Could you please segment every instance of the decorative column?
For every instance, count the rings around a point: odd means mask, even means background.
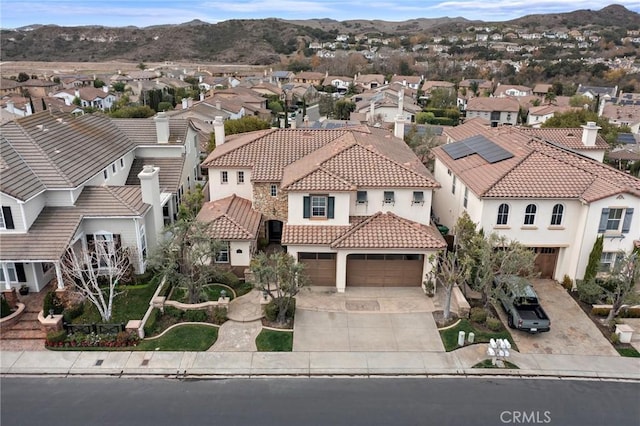
[[[8,268],[6,263],[2,263],[2,268],[5,284],[5,288],[6,290],[10,290],[11,288],[9,274]]]
[[[58,261],[54,263],[56,275],[57,283],[57,288],[60,290],[64,289],[64,283],[60,261]]]

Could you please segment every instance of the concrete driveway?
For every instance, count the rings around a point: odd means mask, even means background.
[[[445,352],[432,314],[428,312],[386,313],[338,312],[314,311],[303,309],[296,309],[294,328],[293,351],[412,351]]]
[[[590,319],[561,285],[553,280],[537,279],[532,283],[543,307],[551,320],[551,330],[545,333],[531,334],[516,330],[509,330],[521,353],[589,355],[618,356],[617,352]],[[498,306],[498,313],[506,326],[506,316],[503,309]]]

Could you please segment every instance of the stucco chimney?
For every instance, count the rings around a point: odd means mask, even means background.
[[[109,87],[106,83],[102,88],[103,88],[104,93],[109,93]]]
[[[221,116],[216,116],[213,124],[214,130],[215,142],[217,146],[221,145],[225,143],[225,132],[224,128],[223,117]]]
[[[157,142],[161,144],[168,143],[169,139],[169,120],[165,112],[159,112],[154,118],[156,126]]]
[[[394,136],[400,139],[404,139],[404,133],[405,121],[403,116],[399,114],[399,115],[396,116],[394,127]]]
[[[203,76],[201,75],[198,77],[199,83],[202,83],[203,81]]]
[[[199,99],[200,101],[204,101],[205,97],[205,94],[204,93],[200,93],[199,95]]]
[[[77,88],[74,93],[75,97],[80,99],[80,92]]]
[[[372,100],[370,104],[370,114],[369,121],[370,123],[374,123],[375,119],[375,102]]]
[[[221,110],[221,104],[220,100],[216,100],[215,105],[216,110]]]
[[[159,174],[159,168],[152,165],[144,165],[142,171],[137,175],[140,180],[142,201],[147,204],[151,205],[151,212],[147,216],[147,228],[146,237],[151,241],[154,246],[161,234],[164,225],[163,214],[160,195]],[[150,218],[152,223],[148,223]],[[150,228],[154,232],[149,232]]]
[[[187,109],[188,107],[187,98],[183,98],[181,104],[182,102],[182,109]]]
[[[582,125],[583,130],[582,135],[582,143],[586,146],[595,146],[598,132],[602,127],[597,126],[595,122],[587,122],[587,125]]]

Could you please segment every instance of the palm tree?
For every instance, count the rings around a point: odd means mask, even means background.
[[[547,105],[555,104],[556,98],[557,95],[552,91],[551,90],[547,92],[544,97],[544,100]]]

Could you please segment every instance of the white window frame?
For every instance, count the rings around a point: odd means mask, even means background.
[[[328,204],[328,197],[321,195],[310,195],[310,218],[320,218],[325,219],[327,218]]]
[[[115,241],[113,233],[100,232],[92,234],[93,235],[94,251],[96,251],[98,244],[105,246],[105,252],[108,256],[111,255],[115,255]],[[104,261],[102,257],[98,260],[98,270],[106,270],[108,263]]]
[[[535,221],[537,212],[537,205],[532,203],[528,204],[525,208],[524,223],[525,226],[531,226],[535,225]]]
[[[221,171],[220,177],[221,181],[221,184],[227,184],[228,182],[228,172],[226,171]]]
[[[4,216],[4,214],[1,208],[0,209],[0,230],[5,230],[6,228],[6,224]]]
[[[108,169],[104,169],[103,172],[103,176],[106,181],[108,178]]]
[[[553,226],[561,226],[562,224],[564,213],[564,205],[559,203],[557,204],[553,205],[550,225]]]
[[[124,168],[125,164],[124,159],[124,157],[120,159],[120,167],[123,168]]]
[[[237,183],[240,185],[245,183],[244,176],[244,171],[237,171]]]
[[[116,163],[112,163],[112,173],[115,174],[116,172]]]
[[[611,272],[617,262],[621,260],[623,255],[618,252],[606,252],[602,251],[601,257],[598,268],[598,272],[607,274]]]
[[[140,226],[139,232],[140,236],[140,240],[139,242],[141,250],[141,255],[143,260],[146,259],[147,255],[147,243],[145,225],[141,223]]]
[[[225,247],[220,249],[217,254],[215,259],[215,263],[230,263],[230,251],[229,242],[222,242],[222,244],[225,244]]]
[[[356,196],[356,204],[367,204],[368,202],[368,196],[367,191],[357,191]]]
[[[412,198],[412,204],[417,204],[424,205],[425,200],[424,195],[424,191],[413,191]]]
[[[501,203],[498,207],[497,219],[496,224],[499,226],[504,226],[508,224],[510,206],[506,203]],[[503,208],[503,205],[506,210],[501,212],[501,208]]]
[[[468,187],[465,187],[463,199],[463,207],[466,208],[468,207],[468,194],[469,192]]]
[[[606,231],[620,231],[622,226],[624,217],[625,209],[623,208],[610,208],[609,211],[606,226]],[[615,217],[614,213],[619,213],[619,217]],[[617,226],[613,227],[613,226],[617,221]]]
[[[271,184],[270,187],[270,195],[273,197],[277,197],[278,192],[277,189],[277,185],[275,184]]]
[[[5,263],[5,264],[9,273],[9,282],[13,283],[18,282],[17,273],[16,269],[15,268],[15,264],[10,262]],[[4,277],[4,273],[3,268],[0,267],[0,281],[5,282],[6,282],[6,278]],[[13,279],[12,277],[13,274]]]
[[[455,175],[454,175],[452,179],[452,190],[451,188],[452,194],[454,194],[456,193],[457,179]]]
[[[383,194],[383,204],[395,204],[395,192],[393,191],[384,191]]]

